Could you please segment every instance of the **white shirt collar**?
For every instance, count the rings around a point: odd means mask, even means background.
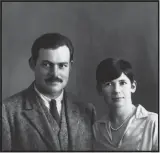
[[[148,111],[141,105],[139,104],[135,107],[137,107],[136,110],[135,114],[134,114],[137,119],[139,118],[143,118],[148,116]],[[103,116],[98,122],[105,123],[103,122],[107,123],[109,120],[108,114],[107,114]]]
[[[51,98],[50,98],[46,96],[40,92],[38,90],[35,85],[34,83],[34,88],[37,93],[42,99],[44,101],[44,105],[49,109],[50,109],[50,106]],[[62,90],[61,94],[54,100],[56,100],[56,104],[59,115],[61,114],[62,103],[64,90]]]

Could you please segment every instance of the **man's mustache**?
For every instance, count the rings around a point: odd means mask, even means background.
[[[63,80],[57,77],[53,77],[52,75],[52,77],[45,79],[45,81],[50,82],[58,82],[62,83],[63,81]]]

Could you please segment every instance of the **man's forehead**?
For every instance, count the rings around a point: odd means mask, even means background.
[[[69,60],[70,58],[70,52],[68,47],[66,46],[61,46],[55,49],[50,48],[46,49],[42,48],[39,50],[39,59],[42,60],[54,61],[65,62]]]
[[[39,53],[42,54],[55,52],[59,52],[64,54],[65,53],[70,53],[69,48],[65,45],[61,46],[60,46],[56,48],[40,48]]]

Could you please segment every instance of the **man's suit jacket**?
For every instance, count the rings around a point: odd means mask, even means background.
[[[41,104],[42,101],[38,95],[35,91],[32,83],[30,87],[10,97],[3,101],[2,108],[2,151],[57,151],[61,150],[58,139],[57,132],[56,124],[51,115],[48,111],[44,111]],[[68,125],[69,145],[69,151],[86,151],[93,150],[93,144],[94,138],[93,136],[92,125],[95,120],[95,110],[92,104],[85,104],[77,101],[73,96],[65,92],[64,96],[64,100],[66,105],[66,117]]]

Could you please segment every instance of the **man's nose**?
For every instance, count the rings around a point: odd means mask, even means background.
[[[55,76],[58,76],[58,67],[59,66],[55,65],[51,67],[53,68],[50,69],[50,73]]]

